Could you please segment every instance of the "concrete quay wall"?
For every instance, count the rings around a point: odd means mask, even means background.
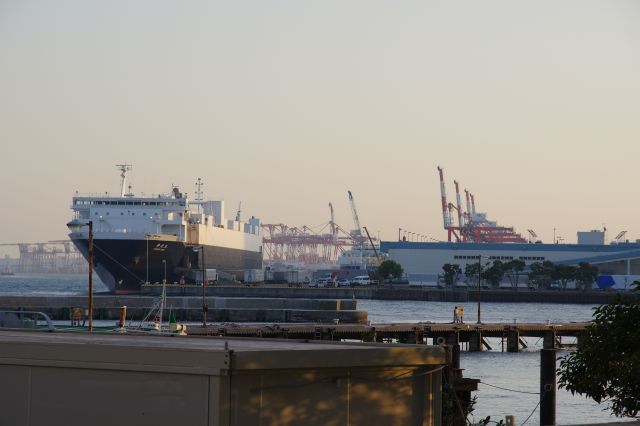
[[[241,298],[215,297],[208,295],[206,301],[210,308],[223,309],[284,309],[307,310],[357,310],[357,300],[328,299],[274,298]],[[63,308],[87,306],[88,296],[1,296],[0,301],[0,309],[8,309],[38,307]],[[159,300],[157,296],[132,296],[110,295],[94,295],[94,308],[119,308],[124,305],[130,308],[150,308]],[[178,309],[200,309],[202,305],[202,297],[167,297],[166,306]]]
[[[206,302],[208,306],[207,320],[217,322],[320,322],[367,323],[367,311],[357,310],[356,300],[290,299],[247,298],[249,299],[219,298],[207,297]],[[37,311],[45,313],[53,320],[69,320],[72,308],[88,309],[88,296],[59,296],[55,297],[29,296],[0,296],[0,310],[12,310]],[[94,297],[94,320],[118,320],[122,305],[127,307],[127,320],[141,321],[157,302],[157,297],[107,295]],[[202,317],[202,299],[194,297],[168,297],[165,312],[169,310],[174,313],[178,321],[200,321]]]
[[[343,304],[348,299],[408,300],[455,302],[476,301],[478,296],[476,289],[462,289],[416,288],[405,286],[394,287],[390,286],[370,287],[336,288],[285,287],[269,285],[249,286],[222,286],[214,285],[206,288],[207,295],[224,297],[281,298],[294,299],[298,298],[313,299],[341,299]],[[564,291],[521,290],[517,291],[506,289],[495,290],[482,288],[480,296],[481,300],[487,302],[586,304],[604,304],[610,302],[620,293],[625,297],[639,297],[629,292],[601,291],[583,292],[570,290]],[[202,286],[183,286],[173,285],[167,287],[167,294],[176,294],[195,295],[202,292]],[[142,294],[159,295],[161,291],[162,285],[142,285]]]

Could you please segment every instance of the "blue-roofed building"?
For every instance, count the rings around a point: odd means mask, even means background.
[[[600,274],[613,276],[616,282],[615,288],[625,288],[636,279],[640,279],[640,243],[602,244],[572,244],[508,243],[502,244],[480,243],[382,241],[381,251],[388,254],[389,258],[401,264],[410,283],[436,285],[439,275],[443,274],[443,264],[459,264],[463,270],[467,264],[477,263],[479,258],[484,266],[495,260],[506,262],[516,259],[523,260],[527,266],[537,262],[550,261],[557,263],[577,265],[583,261],[597,266]]]

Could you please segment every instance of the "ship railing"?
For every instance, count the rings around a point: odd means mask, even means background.
[[[37,329],[46,326],[47,330],[52,332],[56,330],[54,325],[49,316],[43,312],[35,311],[3,310],[0,310],[0,328],[23,329]]]

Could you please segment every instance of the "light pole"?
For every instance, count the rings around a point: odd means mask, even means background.
[[[202,274],[202,309],[203,317],[202,327],[206,327],[207,319],[208,306],[206,303],[206,291],[205,287],[206,279],[206,270],[204,262],[204,246],[194,246],[193,251],[197,253],[200,251],[202,252],[202,260],[201,264]]]
[[[88,232],[88,246],[89,268],[89,290],[88,311],[88,315],[89,333],[93,332],[93,324],[92,320],[93,318],[93,268],[94,264],[93,243],[93,221],[89,221],[87,224],[89,229]]]
[[[478,255],[478,273],[477,296],[477,324],[481,324],[481,278],[482,268],[481,259],[483,258],[487,258],[486,256]]]
[[[149,284],[149,234],[147,234],[145,235],[146,243],[146,284]]]
[[[162,261],[164,268],[164,273],[163,284],[166,284],[167,280],[167,272],[166,259],[162,259]]]

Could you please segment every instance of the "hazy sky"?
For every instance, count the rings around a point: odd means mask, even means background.
[[[3,194],[0,206],[0,242],[37,241],[65,238],[72,192],[117,192],[119,180],[114,164],[132,162],[134,191],[161,192],[174,183],[193,194],[196,177],[203,177],[207,196],[225,198],[231,215],[241,199],[244,212],[272,223],[317,225],[329,220],[328,202],[334,202],[338,223],[350,230],[352,223],[346,192],[353,190],[362,224],[385,239],[396,239],[398,227],[443,239],[437,166],[444,166],[451,201],[454,177],[475,194],[479,211],[524,233],[531,227],[546,241],[551,241],[554,227],[566,241],[575,241],[576,231],[607,227],[610,238],[623,229],[631,239],[640,238],[640,1],[469,1],[465,2],[387,1],[247,1],[241,2],[175,1],[4,1],[0,2],[0,172]]]

